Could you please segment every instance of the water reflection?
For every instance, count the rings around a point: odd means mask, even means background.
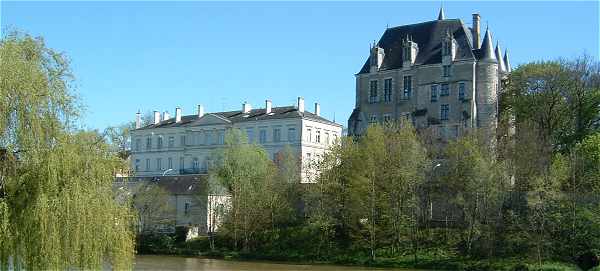
[[[383,269],[360,267],[352,267],[325,265],[311,265],[289,264],[270,263],[260,262],[248,262],[230,261],[192,257],[163,256],[153,255],[137,255],[134,270],[188,270],[211,271],[302,271],[306,270],[317,271],[332,271],[336,270],[344,271],[377,270],[397,270],[410,271],[405,269]]]

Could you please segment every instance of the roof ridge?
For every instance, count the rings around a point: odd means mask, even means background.
[[[401,25],[393,27],[388,28],[388,30],[392,30],[393,29],[405,27],[417,25],[431,23],[438,23],[441,21],[461,21],[461,19],[459,18],[453,18],[453,19],[435,20],[426,21],[418,23],[409,24]]]

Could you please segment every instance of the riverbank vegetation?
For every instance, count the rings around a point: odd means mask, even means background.
[[[516,69],[506,81],[501,101],[502,115],[496,136],[490,136],[489,130],[470,131],[455,139],[444,141],[428,136],[439,132],[434,130],[416,131],[408,121],[372,125],[361,138],[343,138],[326,154],[310,162],[305,160],[302,165],[289,149],[284,159],[272,163],[264,150],[246,142],[242,132],[234,131],[227,136],[226,144],[210,174],[214,184],[221,185],[232,197],[216,234],[190,242],[172,246],[174,251],[236,258],[299,261],[455,270],[574,270],[577,263],[583,268],[593,267],[600,249],[600,121],[600,75],[598,63],[583,57],[573,60],[529,63]],[[301,175],[310,182],[298,184]]]
[[[68,59],[62,54],[47,48],[42,39],[11,31],[0,39],[0,270],[32,270],[101,269],[103,263],[110,262],[115,269],[130,269],[134,253],[133,213],[128,206],[121,206],[113,198],[112,185],[115,169],[126,167],[121,158],[106,144],[103,136],[96,132],[80,131],[76,129],[76,119],[82,112],[74,87]]]

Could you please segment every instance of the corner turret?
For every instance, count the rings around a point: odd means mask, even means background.
[[[497,62],[497,60],[493,50],[492,40],[490,32],[488,28],[486,28],[486,31],[484,35],[484,39],[481,45],[480,52],[480,60],[484,61],[493,62]]]

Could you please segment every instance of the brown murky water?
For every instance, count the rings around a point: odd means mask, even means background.
[[[283,264],[277,263],[255,262],[249,262],[231,261],[193,257],[164,256],[156,255],[138,255],[136,257],[134,270],[187,270],[210,271],[304,271],[308,270],[315,271],[356,271],[379,270],[391,270],[412,271],[407,269],[383,269],[360,267],[352,267],[328,265]]]

